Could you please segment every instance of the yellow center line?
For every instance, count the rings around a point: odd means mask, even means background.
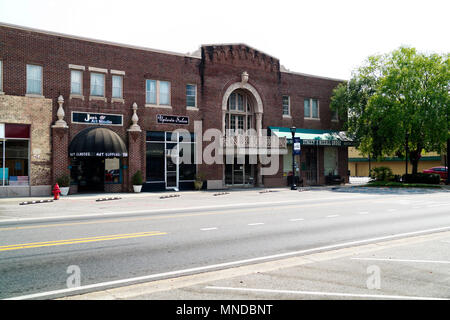
[[[84,243],[113,240],[134,238],[161,235],[167,234],[166,232],[154,231],[144,232],[124,234],[109,235],[93,237],[59,240],[19,244],[8,245],[0,246],[0,252],[2,251],[17,250],[22,249],[43,247],[63,245]]]
[[[135,222],[139,221],[154,220],[189,217],[213,215],[232,213],[253,212],[258,212],[266,208],[239,208],[235,209],[229,209],[225,210],[204,212],[198,213],[176,214],[163,215],[147,217],[131,218],[124,218],[106,219],[83,222],[61,223],[28,226],[8,227],[0,228],[0,231],[20,230],[29,229],[33,229],[55,227],[59,227],[81,225],[85,225],[105,223]],[[279,208],[290,207],[299,207],[303,208],[323,206],[327,206],[327,205],[335,207],[336,204],[353,204],[357,201],[371,201],[384,200],[382,199],[353,199],[355,200],[343,201],[338,201],[322,203],[302,204],[301,203],[295,204],[278,204],[277,210],[281,212]]]

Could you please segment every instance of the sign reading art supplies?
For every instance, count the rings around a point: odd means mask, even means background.
[[[84,112],[72,112],[72,123],[92,124],[99,125],[110,125],[123,126],[123,115],[111,114],[88,113]]]
[[[161,114],[157,115],[157,123],[164,124],[189,124],[189,118],[186,116],[165,115],[159,115]]]
[[[301,149],[300,138],[298,137],[294,137],[293,142],[293,154],[296,155],[300,155],[301,153]]]

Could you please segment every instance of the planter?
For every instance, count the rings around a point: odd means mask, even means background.
[[[203,186],[203,181],[194,181],[194,186],[196,190],[201,190]]]
[[[133,189],[135,193],[137,193],[141,192],[142,186],[143,185],[133,185]]]
[[[69,192],[70,187],[60,187],[61,195],[62,196],[67,196]]]

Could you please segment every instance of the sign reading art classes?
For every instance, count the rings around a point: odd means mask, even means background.
[[[115,125],[122,126],[123,122],[123,116],[114,114],[99,114],[95,113],[77,112],[72,112],[72,123],[94,124],[99,125]]]
[[[165,115],[159,115],[161,114],[157,115],[157,123],[164,124],[168,123],[171,124],[189,124],[189,119],[187,116],[183,116]]]

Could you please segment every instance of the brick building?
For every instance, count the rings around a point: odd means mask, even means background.
[[[58,176],[71,175],[71,193],[92,191],[125,192],[132,190],[131,178],[138,169],[144,174],[143,191],[193,188],[193,180],[201,173],[205,178],[204,188],[215,189],[251,186],[287,186],[287,178],[292,172],[291,135],[288,128],[297,127],[295,136],[300,138],[302,151],[296,168],[306,184],[324,184],[329,173],[347,178],[348,157],[346,137],[339,131],[340,122],[329,108],[331,92],[340,80],[292,72],[281,66],[278,59],[244,44],[203,45],[193,54],[182,54],[90,39],[4,24],[0,25],[0,196],[25,195],[47,195]],[[220,147],[210,154],[218,161],[212,162],[201,158],[215,141]],[[264,170],[269,167],[267,158],[280,162],[275,171],[265,175]],[[184,163],[182,151],[192,151],[190,157],[195,163]],[[214,132],[223,134],[215,140]],[[250,141],[257,141],[255,149]],[[279,149],[273,150],[274,143]]]

